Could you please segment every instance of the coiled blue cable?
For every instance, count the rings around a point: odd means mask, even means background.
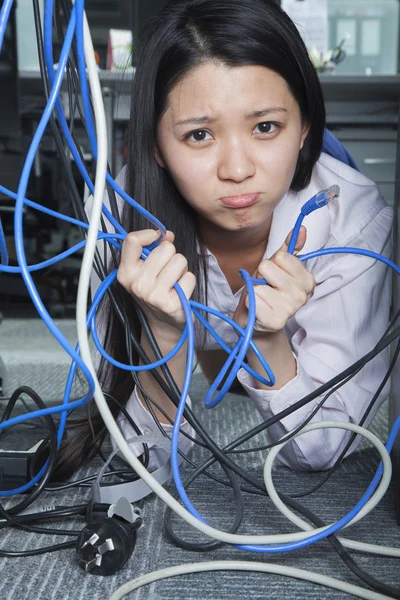
[[[67,250],[52,258],[35,265],[29,265],[27,268],[28,272],[35,272],[50,267],[81,250],[86,244],[86,240],[83,240]],[[121,251],[121,245],[115,241],[115,238],[120,239],[124,237],[119,234],[104,234],[99,231],[98,240],[106,240],[118,250]],[[21,268],[3,265],[0,265],[0,272],[8,273],[21,274],[22,272]],[[1,251],[1,242],[0,244],[0,253]]]
[[[43,304],[29,272],[24,250],[23,235],[23,207],[29,176],[37,150],[39,144],[51,115],[60,87],[72,41],[75,25],[75,11],[73,8],[61,52],[59,66],[47,105],[42,116],[28,152],[21,176],[17,196],[14,219],[15,243],[17,257],[23,279],[37,311],[48,328],[60,344],[78,364],[89,384],[89,391],[86,398],[87,400],[92,396],[94,388],[93,379],[87,367],[54,323]],[[0,492],[4,497],[28,490],[42,477],[47,467],[46,463],[32,481],[17,490],[12,490],[8,492]],[[60,438],[64,432],[66,417],[65,411],[61,416],[59,430]],[[0,425],[0,430],[10,425],[12,419]],[[53,408],[49,413],[56,412]]]
[[[24,204],[34,209],[54,217],[86,229],[90,226],[86,223],[43,206],[24,197]],[[0,186],[0,191],[11,198],[16,200],[18,195],[1,185]]]
[[[179,470],[178,466],[177,451],[179,428],[190,384],[191,374],[191,368],[194,358],[194,330],[191,318],[191,307],[179,285],[176,285],[175,288],[181,300],[187,322],[187,335],[188,339],[187,364],[180,405],[177,412],[176,425],[173,432],[173,447],[177,448],[173,455],[174,471]],[[22,235],[22,208],[26,186],[22,176],[17,199],[15,224],[16,226],[16,245],[18,245],[17,254],[23,277],[25,282],[39,313],[57,339],[61,342],[55,327],[50,326],[46,320],[48,316],[43,306],[40,305],[36,291],[29,277],[29,268],[26,264],[23,248]],[[254,292],[251,283],[267,284],[262,280],[252,280],[248,273],[244,272],[242,274],[245,280],[246,287],[249,295],[249,319],[250,323],[245,329],[240,332],[242,337],[238,341],[237,347],[228,358],[226,365],[225,372],[229,369],[230,364],[235,361],[229,377],[234,378],[241,364],[250,342],[252,329],[250,325],[252,320],[255,319],[255,303]],[[321,251],[314,252],[299,258],[304,261],[305,260],[326,254],[333,253],[350,253],[362,254],[376,259],[381,260],[393,268],[399,273],[399,269],[389,259],[368,251],[363,251],[359,249],[340,248],[336,248],[331,250],[325,249]],[[350,513],[351,517],[347,516],[330,528],[320,534],[308,539],[303,542],[281,546],[273,548],[268,548],[268,551],[281,551],[298,548],[323,538],[337,530],[352,519],[354,515]],[[60,66],[55,77],[52,62],[52,57],[50,62],[48,62],[48,67],[50,78],[53,76],[52,84],[54,84],[51,97],[51,101],[46,109],[51,105],[51,110],[55,103],[57,109],[59,109],[57,97],[59,88],[61,84],[61,77],[66,65],[65,54],[60,59]],[[65,404],[61,407],[57,407],[43,411],[36,411],[35,415],[40,415],[66,411],[79,403],[68,404],[73,377],[68,379],[64,400]],[[145,213],[141,207],[128,198],[124,191],[112,181],[111,184],[117,193],[143,214],[149,218],[160,230],[165,232],[160,223],[156,223],[154,219],[151,215]],[[365,505],[367,495],[371,496],[375,488],[380,476],[378,471],[374,479],[366,493],[352,512],[355,514]],[[91,381],[90,374],[86,373],[83,363],[79,360],[78,349],[69,353],[74,359],[71,368],[70,374],[79,366],[88,378],[89,384]],[[93,186],[83,165],[79,165],[80,161],[79,155],[73,151],[74,145],[71,137],[72,145],[69,144],[71,151],[85,179],[85,172],[87,176],[85,180],[90,189],[93,193]],[[11,9],[12,4],[11,0],[4,1],[0,17],[0,41],[4,32],[2,28],[5,11]],[[63,49],[71,43],[70,35],[74,27],[73,21],[76,16],[73,9]],[[388,443],[388,449],[390,449],[400,426],[400,417],[396,422],[395,426],[392,430]],[[32,418],[33,414],[16,418],[0,425],[0,430],[14,423]],[[120,233],[122,239],[125,233],[121,226],[120,226],[105,208],[105,213],[107,217]],[[96,301],[94,301],[88,316],[88,322],[92,322],[95,312],[96,306],[100,301],[100,293],[95,297]],[[100,287],[98,292],[103,292],[111,283],[113,274],[109,275]],[[26,176],[26,172],[31,168],[26,166],[33,161],[31,152],[28,156],[23,175]],[[78,21],[80,21],[83,9],[83,1],[77,0],[79,2]],[[289,249],[292,253],[295,245],[295,232],[294,230]],[[258,550],[254,546],[246,547],[242,547],[253,551],[261,551],[265,552],[266,548],[262,547]],[[298,230],[305,215],[304,214],[299,217],[298,222]],[[52,15],[52,1],[49,0],[45,8],[51,7],[51,11],[50,15]],[[68,138],[69,130],[63,128],[64,134]],[[50,37],[48,28],[47,37],[47,44],[50,44]],[[61,425],[57,434],[62,437],[62,429]],[[19,493],[20,490],[13,490],[9,495]],[[78,402],[83,403],[91,393]],[[60,122],[65,122],[65,118],[60,118]],[[214,405],[216,398],[209,403]],[[24,491],[29,488],[24,485]],[[40,136],[33,141],[36,143]],[[47,24],[51,23],[51,17]],[[30,148],[34,148],[34,142]],[[20,222],[21,228],[17,227]],[[90,116],[87,122],[90,123]],[[52,56],[50,52],[47,56]],[[88,137],[93,137],[90,133]],[[34,479],[30,485],[36,481]],[[2,495],[8,495],[3,492]],[[36,479],[40,477],[40,473]]]
[[[77,44],[78,66],[80,76],[82,97],[89,141],[91,145],[93,156],[97,157],[97,149],[96,136],[91,113],[84,58],[83,31],[83,12],[84,4],[82,0],[77,0],[75,5],[77,12],[76,40]],[[52,49],[52,24],[53,0],[47,0],[44,17],[44,45],[46,65],[50,82],[54,80],[54,73]],[[62,131],[75,161],[91,193],[94,191],[93,184],[75,146],[62,110],[61,102],[57,100],[56,109]],[[129,196],[115,181],[107,172],[107,181],[114,191],[159,229],[161,233],[160,238],[148,248],[153,249],[162,240],[166,232],[165,226],[155,217]],[[114,228],[122,234],[126,234],[122,226],[103,204],[103,212]]]
[[[323,531],[296,542],[272,546],[244,545],[234,545],[240,549],[258,553],[274,553],[287,552],[308,546],[315,542],[319,541],[338,531],[354,518],[370,499],[378,484],[382,475],[382,464],[380,464],[372,482],[363,496],[353,509],[341,519]],[[194,516],[204,523],[206,522],[191,503],[184,488],[180,475],[178,453],[178,445],[180,425],[187,397],[182,394],[174,424],[171,442],[171,460],[174,482],[180,497],[186,509]],[[359,254],[373,258],[391,267],[400,276],[400,268],[387,258],[368,250],[353,248],[333,248],[314,251],[298,258],[303,261],[329,254],[346,253]],[[317,194],[305,204],[297,221],[290,240],[289,247],[293,253],[296,244],[299,230],[304,217],[327,203],[329,199],[327,196],[325,203],[321,203],[321,197]],[[266,284],[265,280],[252,278],[246,274],[245,281],[247,290],[249,294],[249,316],[253,317],[250,311],[255,309],[254,296],[250,292],[253,283]],[[387,449],[390,453],[400,428],[400,414],[393,427],[386,445]],[[185,297],[183,301],[184,310],[187,302]]]

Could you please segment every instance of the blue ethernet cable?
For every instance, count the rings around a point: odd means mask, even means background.
[[[8,263],[8,253],[6,241],[2,224],[1,215],[0,217],[0,250],[1,262],[0,269],[1,271],[1,266],[7,267]]]
[[[134,372],[147,371],[161,366],[165,364],[173,358],[177,354],[184,344],[187,338],[187,326],[185,326],[178,344],[163,358],[151,364],[134,366],[122,363],[110,356],[101,344],[97,334],[96,319],[96,314],[94,314],[91,320],[91,334],[96,347],[99,352],[110,364],[123,370]],[[104,291],[101,296],[99,302],[102,299],[108,288],[104,288]],[[113,279],[114,281],[117,275],[116,269],[113,273]]]
[[[374,478],[366,492],[354,508],[340,520],[321,532],[315,534],[297,542],[272,546],[242,545],[234,545],[240,549],[258,553],[277,553],[290,551],[304,547],[321,540],[338,531],[353,519],[369,500],[377,486],[382,475],[382,464],[380,464]],[[174,480],[179,495],[186,509],[194,516],[204,523],[206,522],[191,503],[184,488],[180,474],[178,458],[178,445],[180,425],[187,397],[183,389],[176,416],[171,442],[171,461]],[[387,258],[371,251],[355,248],[333,248],[331,249],[324,249],[307,254],[298,258],[303,261],[323,255],[341,253],[350,253],[364,255],[380,261],[394,269],[396,273],[400,276],[400,268]],[[290,240],[289,247],[293,253],[296,243],[299,230],[304,216],[326,204],[330,198],[327,193],[326,202],[322,202],[319,193],[305,204],[294,229]],[[400,414],[393,427],[386,446],[389,452],[391,451],[394,441],[400,429]],[[248,292],[252,289],[251,283],[266,284],[265,280],[252,279],[247,273],[243,272]],[[255,310],[254,290],[253,294],[249,294],[249,319],[251,310]],[[183,293],[180,297],[186,315],[188,303]],[[334,195],[337,195],[336,189]],[[252,301],[254,298],[254,306]]]
[[[217,342],[224,351],[228,354],[232,351],[223,340],[215,331],[201,314],[197,308],[210,313],[225,321],[229,324],[242,336],[244,335],[244,331],[235,321],[213,309],[202,305],[196,302],[191,300],[190,303],[193,313],[203,326],[207,329],[210,334]],[[268,380],[263,377],[255,371],[247,364],[243,363],[243,367],[249,374],[262,383],[268,386],[272,386],[275,385],[275,377],[270,367],[258,349],[255,343],[251,340],[249,346],[253,351],[266,372],[269,378]]]
[[[0,13],[0,51],[1,53],[5,33],[10,14],[13,4],[13,0],[3,0],[2,7]]]
[[[83,240],[65,251],[47,260],[35,265],[29,265],[26,269],[30,272],[35,272],[54,265],[82,249],[86,244],[86,240]],[[121,245],[116,242],[114,238],[121,239],[124,237],[119,234],[104,234],[99,232],[98,240],[106,240],[118,250],[121,251]],[[9,273],[22,273],[21,267],[15,267],[4,265],[0,265],[0,272]],[[1,234],[0,236],[0,254],[1,252]],[[1,227],[1,220],[0,222],[0,229]]]
[[[355,507],[346,515],[341,519],[323,531],[308,537],[301,541],[273,546],[241,545],[234,546],[248,551],[259,553],[275,553],[286,552],[302,548],[310,545],[325,538],[330,535],[337,532],[351,521],[365,505],[371,497],[377,486],[382,475],[382,464],[380,464],[375,476],[367,490]],[[176,420],[175,420],[171,442],[171,460],[174,482],[182,501],[189,512],[204,523],[206,522],[192,505],[185,491],[180,475],[178,459],[178,440],[180,425],[186,400],[182,393],[180,404],[178,408]],[[400,274],[400,268],[391,261],[382,256],[372,252],[356,248],[349,249],[345,248],[333,248],[320,251],[316,251],[298,258],[305,260],[308,258],[314,258],[321,255],[335,254],[338,249],[342,253],[346,252],[368,256],[380,261],[392,267],[399,276]],[[387,450],[390,452],[400,429],[400,414],[393,427],[386,445]]]
[[[52,24],[54,0],[46,0],[44,14],[43,26],[44,52],[48,76],[51,86],[54,86],[55,73],[53,64],[52,37],[53,26]],[[93,184],[81,159],[73,140],[70,132],[63,112],[61,103],[58,97],[55,104],[57,114],[60,122],[61,128],[66,139],[68,146],[90,192],[93,194],[94,189]],[[103,204],[103,211],[109,221],[120,234],[126,233],[123,228]],[[76,26],[76,5],[74,5],[74,17]]]
[[[232,361],[231,357],[229,356],[219,375],[212,385],[207,394],[205,402],[207,407],[214,407],[223,399],[233,383],[240,368],[249,346],[249,339],[251,336],[256,318],[254,312],[254,321],[249,330],[249,336],[242,338],[237,342],[241,349],[229,374],[222,388],[215,398],[211,399],[214,392],[219,384],[222,380],[223,376],[227,371]],[[293,229],[288,248],[288,253],[293,254],[294,252],[298,236],[303,219],[312,212],[327,205],[328,202],[339,195],[340,191],[338,186],[335,185],[321,191],[306,202],[301,209],[300,214]],[[268,283],[263,279],[251,278],[252,283],[264,285]],[[249,312],[249,320],[250,318],[250,310]]]
[[[174,287],[181,301],[186,318],[188,327],[188,345],[186,369],[184,383],[182,387],[181,398],[177,410],[172,433],[171,442],[171,463],[174,482],[182,501],[189,512],[204,523],[206,523],[191,503],[184,488],[181,478],[179,469],[178,446],[180,425],[186,403],[189,390],[191,375],[191,367],[194,357],[194,329],[191,317],[191,312],[190,305],[183,291],[177,283]],[[243,269],[241,273],[244,280],[249,296],[249,322],[255,323],[255,297],[250,275]]]
[[[44,20],[44,47],[46,64],[50,82],[52,83],[54,79],[54,73],[52,49],[52,24],[53,0],[47,0],[45,9]],[[75,145],[71,135],[64,115],[62,109],[60,101],[57,101],[56,108],[61,127],[68,146],[79,169],[91,193],[93,194],[93,184],[81,159]],[[165,235],[166,231],[165,226],[155,217],[129,196],[115,181],[107,172],[107,181],[118,195],[120,196],[141,214],[158,228],[161,233],[160,238],[148,248],[152,249],[160,242]],[[86,75],[86,70],[80,61],[83,76],[81,80],[82,92],[82,96],[84,100],[84,109],[87,122],[89,141],[96,139],[88,97],[88,93]],[[115,229],[121,233],[126,233],[120,224],[113,216],[104,204],[102,208],[104,214]],[[84,56],[83,39],[82,35],[78,38],[78,33],[77,31],[78,58]],[[74,6],[77,10],[78,20],[83,14],[83,3],[76,2]],[[93,155],[96,156],[96,144],[92,149]]]
[[[193,327],[191,323],[191,318],[189,318],[189,322],[188,320],[189,326],[188,336],[193,342],[194,340],[194,336]],[[184,303],[184,308],[186,317],[190,316],[190,310],[187,315],[187,310],[189,310],[189,309]],[[181,289],[180,292],[177,289],[182,301],[182,295],[184,296],[183,292]],[[187,383],[187,379],[185,376],[185,384],[188,390]],[[318,256],[321,254],[316,253],[312,253],[316,256]],[[190,356],[190,350],[189,348],[188,355],[188,360]],[[359,249],[353,249],[358,253],[362,253],[357,250]],[[344,249],[342,250],[348,253],[348,249]],[[367,255],[372,255],[370,254],[364,253]],[[334,249],[337,250],[341,250],[343,249]],[[304,261],[307,258],[303,258]],[[325,253],[329,253],[327,252],[325,251]],[[187,392],[186,390],[186,394],[187,396]],[[191,346],[191,344],[188,345]],[[181,395],[184,396],[184,394]],[[193,355],[192,358],[193,360]]]
[[[249,301],[248,318],[243,337],[239,338],[234,350],[231,354],[207,393],[205,401],[206,407],[211,408],[217,405],[225,396],[234,381],[248,351],[253,332],[256,319],[256,305],[254,289],[251,283],[251,276],[242,268],[239,272],[246,285]],[[235,361],[227,378],[222,388],[213,400],[212,396],[223,378],[234,358]],[[233,355],[237,353],[236,357]]]
[[[36,418],[43,417],[50,414],[61,413],[61,417],[66,416],[66,412],[84,405],[91,397],[89,394],[74,402],[70,402],[70,397],[78,363],[73,360],[71,364],[64,393],[63,404],[59,406],[39,410],[13,417],[4,422],[0,423],[0,431],[8,427]],[[106,290],[115,279],[116,272],[111,272],[104,280],[99,287],[94,297],[92,305],[88,313],[87,322],[87,327],[89,327],[90,322]],[[47,466],[47,460],[45,464],[34,479],[17,489],[4,491],[0,491],[0,496],[7,497],[22,493],[30,489],[40,478],[44,473]],[[64,432],[64,428],[59,426],[57,434],[57,444],[60,445]],[[74,352],[79,353],[79,345],[77,345]]]
[[[84,10],[84,0],[76,0],[77,10],[76,39],[78,62],[78,68],[85,119],[88,136],[94,158],[97,160],[97,147],[96,134],[91,111],[89,96],[89,92],[86,73],[86,68],[84,54],[83,20]],[[160,231],[160,237],[147,247],[150,251],[160,244],[166,233],[165,226],[157,219],[143,208],[135,201],[128,197],[129,204],[152,222]],[[114,181],[108,172],[105,178],[113,187]]]
[[[46,108],[39,123],[27,155],[20,180],[15,208],[14,223],[16,252],[23,279],[37,311],[48,328],[60,344],[78,364],[89,384],[89,390],[86,397],[87,401],[93,394],[94,384],[90,371],[54,323],[44,306],[28,270],[28,266],[26,262],[23,239],[23,207],[29,176],[38,146],[51,115],[60,88],[72,41],[75,25],[75,10],[72,9],[71,15],[61,53],[59,66]],[[29,489],[40,479],[45,470],[45,465],[34,478],[24,488]],[[61,415],[59,430],[62,435],[65,427],[66,412]],[[10,420],[2,424],[1,428],[10,425]],[[17,493],[14,489],[13,493]]]
[[[88,229],[89,225],[81,221],[48,208],[44,206],[30,200],[24,197],[24,204],[32,208],[41,212],[70,223],[78,226],[85,229]],[[1,185],[0,186],[0,191],[11,198],[16,200],[18,195]]]

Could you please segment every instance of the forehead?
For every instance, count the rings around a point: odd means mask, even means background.
[[[223,110],[224,114],[229,110],[240,113],[248,112],[266,106],[280,106],[289,110],[296,107],[297,103],[291,92],[285,79],[275,72],[263,66],[249,65],[237,67],[230,67],[220,62],[207,62],[193,69],[181,79],[179,83],[174,86],[169,96],[167,111],[171,117],[176,118],[186,115],[211,114],[216,118]]]

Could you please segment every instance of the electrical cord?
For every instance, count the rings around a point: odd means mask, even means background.
[[[200,543],[188,542],[180,538],[173,530],[170,518],[171,512],[167,514],[167,510],[164,515],[164,524],[167,535],[173,543],[186,550],[200,552],[204,552],[216,549],[224,545],[223,542],[212,541]],[[242,522],[244,514],[244,502],[240,487],[236,477],[225,465],[221,464],[221,466],[229,480],[235,496],[236,506],[236,513],[235,520],[229,529],[229,533],[236,533],[238,530]],[[185,483],[185,487],[189,487],[194,478],[191,475]],[[177,500],[179,495],[175,492],[174,496]]]
[[[189,563],[167,568],[141,576],[124,584],[111,594],[108,600],[121,600],[128,594],[146,585],[168,578],[195,573],[225,571],[232,571],[255,572],[273,574],[277,574],[281,576],[294,578],[338,590],[338,591],[368,600],[388,600],[391,596],[386,596],[334,578],[313,572],[291,567],[284,565],[273,564],[251,561],[209,561],[211,562]]]
[[[174,499],[167,493],[163,489],[143,468],[139,460],[131,453],[128,445],[119,431],[105,401],[100,388],[96,387],[95,398],[103,417],[107,419],[107,423],[112,434],[120,448],[138,472],[163,499],[168,504],[172,505],[177,512],[197,528],[208,533],[212,532],[212,536],[220,539],[221,533],[198,522],[178,505],[175,505]],[[82,294],[78,293],[78,298],[82,299],[77,311],[78,319],[78,328],[80,335],[80,342],[82,354],[90,367],[95,378],[94,368],[91,359],[86,333],[86,329],[81,327],[84,321],[84,313],[80,314],[79,310],[84,309],[84,299],[88,292],[89,284],[91,255],[94,251],[95,239],[94,237],[92,243],[86,245],[84,257],[83,269],[81,270],[80,285],[80,292],[82,289]],[[96,200],[93,204],[93,210],[96,206],[97,212],[93,212],[93,230],[98,221],[100,214],[96,205]],[[188,323],[189,329],[189,338],[193,336],[191,330],[191,322]],[[89,77],[95,77],[88,67]],[[261,537],[260,542],[265,544],[265,538]],[[99,193],[97,202],[102,199]],[[242,536],[231,536],[235,539]],[[177,420],[180,420],[179,410]],[[99,101],[99,108],[101,105],[101,98]],[[230,541],[231,537],[229,540],[224,539],[221,541]],[[96,177],[99,171],[99,166],[96,175]]]
[[[96,122],[97,124],[97,119]]]
[[[58,544],[51,546],[24,551],[20,551],[0,550],[0,556],[8,558],[14,558],[29,557],[36,556],[61,550],[73,548],[77,545],[75,540]]]
[[[400,349],[400,342],[398,342],[396,349],[387,371],[382,381],[358,424],[362,426],[367,418],[386,384],[394,368]],[[318,483],[317,486],[310,491],[303,494],[292,495],[293,498],[302,497],[309,495],[321,487],[329,478],[340,464],[343,458],[344,458],[355,438],[355,434],[352,434],[349,441],[337,460],[335,464],[329,471],[325,479]],[[276,444],[268,444],[263,446],[241,450],[234,450],[227,452],[231,454],[239,454],[265,450],[274,446]],[[393,318],[389,326],[381,338],[380,343],[394,326],[400,316],[400,309]],[[328,394],[324,398],[323,402],[320,403],[319,407],[322,405],[333,391],[338,388],[349,380],[360,371],[364,367],[361,367],[357,370]],[[304,421],[304,425],[308,423],[310,419],[310,416]],[[289,435],[297,433],[297,429]],[[290,439],[288,435],[287,438],[282,439],[281,442],[289,438]]]
[[[46,487],[44,491],[51,492],[55,492],[62,491],[76,487],[86,487],[91,488],[90,482],[97,480],[97,475],[93,475],[82,478],[60,485],[51,485]],[[112,471],[103,473],[103,478],[108,477],[123,475],[123,474],[127,475],[131,474],[131,470],[122,469],[117,471]],[[102,485],[107,486],[107,483]],[[114,483],[109,485],[115,485]]]
[[[291,494],[291,497],[296,498],[301,498],[309,495],[315,492],[322,487],[337,470],[348,451],[355,438],[355,434],[352,434],[344,449],[343,449],[335,463],[322,480],[310,490],[305,492],[295,494]],[[392,372],[400,352],[400,342],[398,342],[397,346],[387,372],[383,380],[362,417],[359,424],[362,426],[370,413],[375,403]]]

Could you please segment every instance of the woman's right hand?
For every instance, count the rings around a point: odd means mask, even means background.
[[[174,234],[168,230],[163,241],[151,252],[144,262],[141,258],[143,247],[148,246],[159,237],[159,232],[152,230],[142,230],[128,234],[123,243],[120,264],[117,276],[119,282],[136,300],[144,312],[154,332],[158,331],[163,337],[178,337],[185,326],[185,317],[181,302],[174,288],[176,282],[180,285],[188,300],[192,296],[196,283],[196,278],[188,269],[188,264],[186,259],[182,254],[178,254],[174,245]]]

